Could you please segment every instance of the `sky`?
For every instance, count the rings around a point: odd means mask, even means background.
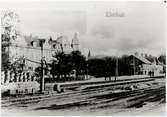
[[[166,48],[165,43],[166,34],[165,23],[166,17],[165,4],[162,2],[146,2],[142,1],[134,2],[57,2],[49,1],[45,2],[39,1],[34,2],[30,1],[31,2],[2,2],[0,5],[0,10],[10,10],[14,11],[19,15],[20,21],[20,30],[22,35],[31,35],[47,38],[51,36],[54,38],[58,37],[60,35],[65,35],[71,40],[75,32],[77,31],[80,44],[81,51],[86,55],[90,49],[92,55],[108,55],[119,56],[125,54],[131,54],[135,52],[151,54],[158,57],[161,53],[165,53]]]

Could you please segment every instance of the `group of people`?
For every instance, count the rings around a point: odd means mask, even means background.
[[[1,72],[1,76],[2,80],[1,78],[1,84],[3,84],[13,82],[23,82],[34,81],[36,79],[34,75],[32,74],[34,73],[28,72],[16,73],[9,71],[5,72],[3,71]]]
[[[154,71],[149,71],[148,74],[151,78],[152,77],[154,76]]]

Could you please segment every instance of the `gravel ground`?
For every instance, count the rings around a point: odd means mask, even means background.
[[[68,93],[50,97],[45,99],[39,100],[28,101],[28,102],[24,101],[17,104],[2,106],[2,115],[164,115],[165,113],[165,79],[156,79],[158,80],[148,82],[132,84],[125,85],[121,86],[111,87],[106,87],[95,89],[89,89],[77,91],[73,91]]]

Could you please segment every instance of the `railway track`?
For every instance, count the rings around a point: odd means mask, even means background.
[[[6,106],[16,105],[29,104],[40,103],[40,101],[45,100],[45,101],[50,100],[59,100],[59,102],[64,102],[64,100],[68,100],[68,98],[74,97],[76,97],[72,99],[74,100],[86,98],[85,99],[88,97],[95,95],[99,95],[100,93],[104,95],[105,94],[113,93],[112,92],[114,87],[118,87],[123,85],[127,86],[125,85],[130,85],[138,83],[145,82],[153,81],[155,79],[143,79],[141,80],[134,80],[126,82],[122,83],[124,82],[113,84],[112,83],[104,85],[103,83],[101,88],[100,85],[96,86],[96,89],[95,87],[91,88],[87,88],[79,91],[72,91],[65,93],[53,95],[51,95],[43,97],[28,98],[24,99],[18,99],[12,100],[2,101],[2,107],[8,107]]]
[[[135,107],[137,108],[143,105],[144,105],[145,102],[156,101],[156,100],[158,101],[165,97],[165,89],[166,88],[157,86],[158,87],[144,89],[132,91],[121,93],[109,93],[104,95],[102,94],[91,96],[89,96],[84,98],[80,98],[72,97],[75,99],[67,101],[67,99],[65,103],[57,103],[53,101],[53,102],[51,105],[47,106],[47,105],[40,107],[35,108],[35,110],[40,110],[44,109],[49,110],[62,110],[79,108],[81,110],[86,110],[84,109],[91,110],[104,109],[113,107],[120,108],[128,108]],[[158,92],[162,92],[158,95],[154,95]],[[62,100],[64,100],[63,98]],[[162,96],[159,96],[160,95]]]
[[[154,81],[141,82],[126,84],[122,85],[110,86],[100,88],[100,87],[96,89],[96,88],[89,89],[89,88],[78,91],[73,91],[60,94],[51,96],[52,97],[43,98],[32,100],[23,100],[16,103],[6,103],[2,105],[2,109],[4,108],[8,108],[13,109],[11,108],[22,110],[26,112],[32,112],[30,111],[41,112],[42,110],[49,111],[53,111],[53,113],[58,113],[58,112],[66,114],[67,110],[69,112],[71,111],[75,113],[75,112],[82,113],[86,111],[87,113],[92,112],[96,113],[97,112],[103,111],[107,111],[111,113],[117,113],[129,108],[139,108],[150,102],[157,102],[159,103],[163,101],[163,99],[165,103],[165,85],[159,85],[156,81],[152,80]],[[137,86],[143,84],[145,84],[149,86],[133,90],[127,90],[120,92],[115,92],[114,93],[115,89],[122,87],[121,86],[127,87],[128,86],[135,85]],[[156,107],[152,107],[150,108],[154,108]]]

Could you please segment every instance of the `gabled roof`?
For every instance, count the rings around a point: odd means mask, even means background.
[[[136,58],[142,62],[146,64],[150,64],[152,63],[145,58],[141,56],[131,55],[132,56]]]
[[[165,65],[157,59],[156,60],[156,64],[159,65]]]

